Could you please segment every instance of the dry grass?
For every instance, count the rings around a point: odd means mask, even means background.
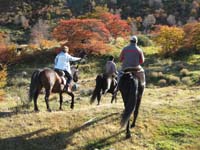
[[[45,55],[45,59],[33,59],[37,61],[18,64],[14,67],[10,69],[10,74],[9,85],[6,89],[7,97],[4,101],[0,101],[0,149],[11,150],[92,150],[156,150],[185,150],[189,149],[194,150],[199,150],[200,146],[199,142],[200,138],[200,88],[196,86],[191,87],[182,85],[165,87],[156,87],[150,79],[149,81],[142,102],[137,123],[135,128],[131,129],[132,137],[126,141],[125,137],[125,133],[124,129],[120,129],[120,118],[124,107],[120,94],[118,94],[118,103],[110,104],[111,94],[103,95],[100,107],[95,104],[89,105],[90,94],[94,87],[96,74],[101,72],[107,56],[100,58],[91,58],[90,62],[81,68],[82,74],[79,83],[79,89],[75,94],[75,106],[74,110],[70,110],[70,97],[64,94],[64,102],[63,111],[59,111],[59,104],[58,95],[51,95],[50,100],[50,107],[54,110],[50,113],[46,111],[46,106],[44,100],[44,95],[40,95],[38,102],[40,112],[36,114],[33,110],[33,101],[29,107],[25,104],[27,100],[28,85],[31,73],[34,69],[53,65],[51,56],[47,62]],[[157,54],[154,48],[144,50],[147,57],[145,67],[146,70],[158,72],[162,72],[168,75],[175,75],[180,74],[173,67],[171,60],[157,60],[154,55]],[[22,71],[26,70],[29,76],[23,79],[20,78],[15,80],[11,75]],[[191,64],[189,72],[196,75],[197,79],[199,76],[198,65]]]
[[[200,122],[199,118],[200,112],[200,87],[194,87],[190,89],[183,87],[173,87],[155,88],[147,88],[142,102],[139,116],[136,127],[131,130],[133,138],[126,140],[124,129],[120,129],[119,123],[120,121],[120,116],[123,110],[123,104],[120,94],[118,94],[118,103],[110,104],[111,95],[103,96],[101,105],[96,107],[96,104],[90,105],[88,96],[79,97],[79,91],[75,92],[76,96],[75,110],[70,110],[69,103],[65,102],[64,105],[64,111],[58,111],[59,104],[57,95],[52,95],[51,98],[50,105],[54,111],[50,113],[47,112],[44,100],[41,94],[39,98],[39,106],[40,112],[38,113],[33,112],[33,105],[29,108],[20,108],[21,104],[18,99],[9,96],[6,101],[0,101],[0,145],[1,149],[11,150],[15,149],[16,150],[30,149],[37,150],[61,150],[65,149],[70,150],[92,150],[97,149],[106,150],[110,149],[121,150],[136,150],[145,149],[143,150],[166,149],[199,149],[200,129]],[[94,84],[94,79],[88,78],[81,81],[80,89],[90,90]],[[65,99],[69,100],[69,96],[65,95]]]

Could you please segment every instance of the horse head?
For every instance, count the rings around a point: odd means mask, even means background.
[[[73,80],[74,82],[78,82],[78,74],[79,70],[78,69],[79,65],[75,66],[72,66],[71,68]]]

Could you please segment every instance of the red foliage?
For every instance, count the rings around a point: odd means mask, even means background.
[[[108,48],[106,44],[107,43],[110,36],[110,32],[107,29],[104,23],[103,24],[100,20],[94,19],[72,19],[70,20],[61,20],[59,24],[53,31],[53,35],[58,41],[62,41],[67,40],[67,44],[69,47],[71,52],[76,53],[78,53],[83,50],[86,52],[91,53],[102,53],[102,52],[107,50]]]
[[[119,36],[124,37],[130,34],[131,29],[127,21],[121,19],[120,16],[121,15],[115,15],[107,12],[105,13],[100,14],[100,19],[105,23],[106,27],[110,32],[113,37],[116,38]]]

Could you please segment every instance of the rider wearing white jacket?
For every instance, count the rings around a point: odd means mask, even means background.
[[[55,60],[55,64],[54,69],[57,70],[62,70],[65,74],[66,78],[67,76],[67,80],[68,88],[72,80],[72,74],[70,64],[71,61],[77,61],[81,59],[81,58],[78,57],[74,57],[69,54],[68,55],[69,48],[66,46],[64,46],[64,49],[56,56]]]

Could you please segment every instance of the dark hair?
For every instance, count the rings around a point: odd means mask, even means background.
[[[114,57],[113,56],[109,56],[109,61],[115,60],[114,59]]]
[[[135,40],[130,40],[131,43],[136,44],[138,42]]]

